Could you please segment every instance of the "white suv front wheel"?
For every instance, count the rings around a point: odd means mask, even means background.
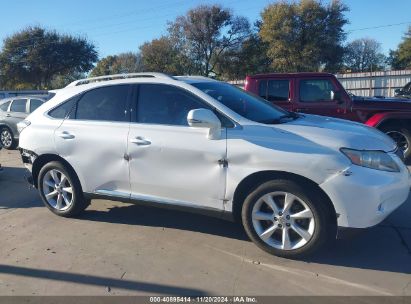
[[[290,258],[300,258],[318,250],[329,238],[330,234],[334,233],[334,238],[336,229],[332,222],[329,208],[324,200],[319,193],[307,185],[301,186],[295,182],[290,180],[272,180],[261,185],[248,195],[243,205],[242,212],[242,219],[244,227],[248,235],[254,243],[262,249],[274,255]]]
[[[76,176],[61,163],[56,161],[48,163],[40,170],[38,177],[38,187],[42,200],[46,207],[59,216],[70,217],[74,216],[80,213],[89,205],[90,201],[85,199],[82,192],[80,184]]]

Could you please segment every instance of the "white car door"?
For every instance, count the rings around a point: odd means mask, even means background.
[[[128,161],[126,156],[127,150],[127,142],[130,123],[129,110],[129,101],[132,89],[131,85],[116,85],[96,88],[85,93],[81,96],[73,98],[70,102],[74,104],[69,117],[63,121],[60,127],[55,130],[55,142],[58,153],[71,164],[79,177],[84,192],[129,198],[130,193],[129,172]],[[49,115],[54,115],[52,110]],[[55,111],[60,111],[59,107]]]
[[[131,198],[136,199],[154,201],[176,205],[222,209],[225,189],[225,181],[226,169],[220,162],[226,158],[226,131],[222,129],[220,139],[210,140],[207,136],[209,130],[189,127],[187,121],[187,115],[190,110],[200,108],[210,108],[201,99],[178,87],[162,84],[139,84],[138,93],[135,122],[130,125],[129,143]]]

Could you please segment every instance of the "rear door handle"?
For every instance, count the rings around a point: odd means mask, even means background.
[[[59,133],[58,132],[58,136],[64,139],[74,139],[75,137],[76,136],[66,131],[64,131]]]
[[[11,114],[6,114],[6,117],[11,117]]]
[[[151,145],[151,141],[148,140],[142,137],[138,136],[138,137],[131,139],[130,142],[135,144],[139,146],[144,146]]]

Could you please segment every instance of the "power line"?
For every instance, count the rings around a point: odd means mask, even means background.
[[[411,24],[411,21],[407,21],[409,22],[404,22],[391,24],[381,25],[369,27],[355,29],[349,30],[346,32],[349,33],[356,31],[359,31],[373,29],[383,28],[395,26],[407,24]]]

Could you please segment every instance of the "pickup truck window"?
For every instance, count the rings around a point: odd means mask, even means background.
[[[260,82],[259,91],[259,96],[273,102],[281,102],[288,101],[289,95],[290,85],[290,81],[288,80],[270,80],[266,81],[262,81]]]
[[[238,114],[250,120],[261,123],[281,123],[283,118],[294,118],[293,115],[277,106],[251,93],[242,90],[229,84],[218,82],[206,82],[202,83],[193,83],[192,85],[218,101]]]
[[[312,80],[312,79],[300,80],[300,102],[311,102],[332,101],[332,93],[331,93],[334,89],[332,82],[328,79],[318,79]]]

